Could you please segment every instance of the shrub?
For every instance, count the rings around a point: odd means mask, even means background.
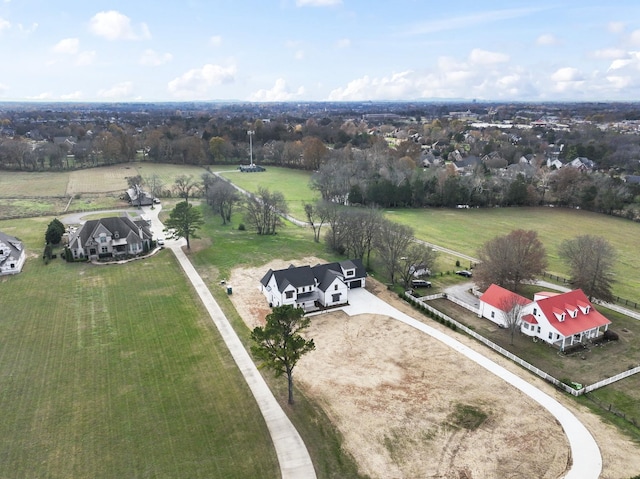
[[[245,225],[242,223],[240,223],[238,227],[238,230],[241,231],[245,231],[246,229]]]
[[[619,335],[613,331],[611,330],[606,330],[604,333],[603,338],[608,341],[615,341],[619,340]]]

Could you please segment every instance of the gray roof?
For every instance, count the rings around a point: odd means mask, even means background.
[[[333,282],[336,277],[343,278],[344,270],[355,269],[355,275],[349,278],[350,281],[354,279],[366,277],[366,269],[360,259],[354,259],[324,264],[319,264],[313,267],[307,265],[298,267],[291,265],[288,268],[274,271],[270,269],[261,280],[262,286],[267,286],[272,276],[274,276],[279,291],[283,291],[289,284],[296,288],[307,286],[312,286],[317,284],[319,289],[323,291]]]
[[[70,245],[79,240],[80,246],[84,247],[88,239],[96,235],[96,230],[103,228],[113,235],[117,232],[121,238],[125,238],[129,241],[136,238],[140,240],[151,239],[152,234],[147,224],[143,222],[135,222],[126,216],[119,216],[117,217],[111,217],[93,220],[88,221],[81,226],[70,240]],[[142,238],[138,235],[139,227],[142,231]]]
[[[18,238],[8,235],[4,233],[0,232],[0,241],[8,246],[11,251],[9,255],[5,256],[3,260],[0,256],[0,264],[8,260],[9,258],[18,259],[22,253],[24,247],[22,242]]]

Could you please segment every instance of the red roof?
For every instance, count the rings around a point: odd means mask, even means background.
[[[541,311],[546,317],[550,324],[561,334],[566,337],[610,324],[612,322],[595,310],[582,290],[576,290],[538,300],[537,304]],[[564,313],[564,320],[560,321],[556,315]],[[577,311],[576,317],[571,317],[570,312]]]
[[[524,315],[522,318],[523,321],[531,324],[538,324],[538,322],[532,314],[526,314],[528,315]]]
[[[493,283],[480,298],[481,301],[503,311],[505,307],[516,302],[519,304],[524,305],[531,303],[530,300],[499,286]]]

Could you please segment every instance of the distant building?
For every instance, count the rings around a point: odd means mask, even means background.
[[[23,244],[19,239],[0,232],[0,276],[4,275],[17,274],[21,271],[26,259],[26,252]]]

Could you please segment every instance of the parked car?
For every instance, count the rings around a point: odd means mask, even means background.
[[[411,286],[414,288],[431,288],[433,284],[429,281],[417,279],[415,279],[411,281]]]
[[[163,246],[165,245],[165,241],[164,238],[160,237],[156,239],[156,244],[159,246]]]
[[[464,277],[471,278],[472,276],[472,272],[467,270],[459,270],[461,271],[456,271],[456,274]]]

